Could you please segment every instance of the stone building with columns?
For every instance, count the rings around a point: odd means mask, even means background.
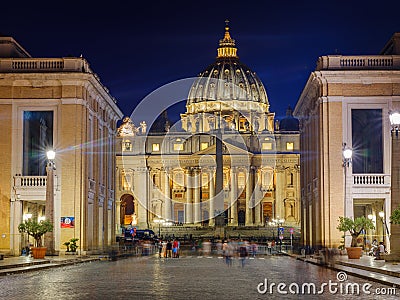
[[[301,175],[301,223],[303,243],[310,246],[336,248],[341,244],[343,233],[337,230],[338,220],[341,216],[354,218],[363,216],[372,220],[375,225],[375,230],[369,230],[359,240],[361,247],[375,239],[384,243],[390,249],[389,237],[396,226],[390,224],[389,218],[397,200],[393,195],[393,185],[398,187],[398,182],[393,182],[392,165],[398,163],[398,158],[392,158],[391,127],[388,114],[400,110],[400,36],[397,32],[388,42],[379,55],[331,55],[319,57],[315,71],[311,73],[293,113],[300,119]],[[343,163],[343,151],[346,147],[352,149],[351,163]],[[345,245],[349,246],[351,237],[347,235]]]
[[[167,112],[160,111],[158,119],[148,127],[144,122],[135,127],[142,120],[126,117],[118,129],[116,161],[117,168],[116,179],[117,218],[122,228],[133,225],[139,228],[157,228],[160,220],[169,220],[176,226],[209,228],[216,225],[216,216],[222,215],[227,226],[264,227],[275,218],[283,218],[286,226],[298,227],[300,223],[300,188],[299,165],[300,161],[298,120],[294,118],[289,107],[285,119],[275,123],[275,114],[271,111],[265,87],[257,75],[239,60],[235,41],[231,38],[228,25],[223,36],[219,43],[216,61],[207,67],[193,82],[186,95],[186,112],[180,115],[180,121],[173,124],[168,118]]]
[[[34,241],[28,241],[27,235],[18,233],[18,225],[27,219],[42,220],[46,215],[46,187],[50,188],[46,168],[46,151],[52,148],[56,152],[54,176],[52,181],[54,226],[53,234],[55,242],[54,247],[57,252],[66,248],[62,244],[72,238],[78,238],[78,250],[82,253],[100,249],[115,242],[114,218],[115,214],[114,190],[115,180],[115,160],[114,153],[116,125],[122,114],[114,99],[83,57],[44,58],[34,58],[16,41],[11,37],[0,36],[0,126],[1,130],[0,155],[0,250],[17,255],[21,255],[21,249]]]

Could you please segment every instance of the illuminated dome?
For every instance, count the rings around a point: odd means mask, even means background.
[[[232,101],[234,100],[259,102],[269,106],[267,95],[263,84],[255,72],[240,62],[236,53],[235,40],[230,37],[229,28],[226,24],[224,38],[219,41],[218,55],[216,61],[199,74],[198,79],[193,85],[189,93],[187,104],[197,103],[207,101]]]
[[[269,112],[269,103],[265,87],[257,75],[248,67],[240,62],[235,44],[235,40],[231,38],[229,31],[228,21],[226,21],[225,32],[224,37],[219,42],[216,61],[199,74],[197,78],[191,87],[186,104],[186,113],[181,114],[182,128],[187,131],[194,132],[207,132],[219,128],[226,130],[246,132],[256,131],[260,132],[265,130],[269,131],[273,131],[273,124],[274,114]]]

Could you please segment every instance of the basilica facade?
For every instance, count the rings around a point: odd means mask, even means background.
[[[174,123],[169,120],[167,110],[159,112],[159,117],[149,126],[140,119],[126,117],[118,129],[116,149],[116,211],[121,229],[132,226],[142,229],[155,228],[168,221],[172,226],[210,228],[218,225],[217,216],[223,216],[224,225],[236,227],[266,227],[273,220],[279,219],[285,226],[298,227],[300,223],[300,177],[299,124],[288,107],[287,117],[278,122],[271,110],[265,87],[257,75],[239,60],[235,41],[231,37],[227,24],[224,36],[219,42],[216,60],[200,73],[187,92],[186,111],[180,115],[180,120]]]

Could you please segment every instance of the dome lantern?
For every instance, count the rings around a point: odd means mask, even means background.
[[[228,27],[229,20],[226,20],[225,31],[224,38],[219,41],[219,46],[220,46],[217,50],[218,55],[217,58],[238,58],[237,53],[236,55],[237,49],[235,46],[235,40],[231,38],[229,31],[229,25]]]

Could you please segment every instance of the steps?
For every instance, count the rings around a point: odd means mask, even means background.
[[[6,259],[0,263],[0,276],[11,275],[11,274],[22,273],[57,267],[76,264],[81,263],[99,260],[101,259],[98,257],[88,257],[90,258],[84,257],[86,258],[63,259],[65,258],[47,259],[38,259],[27,261],[22,261],[17,259],[10,258]]]

